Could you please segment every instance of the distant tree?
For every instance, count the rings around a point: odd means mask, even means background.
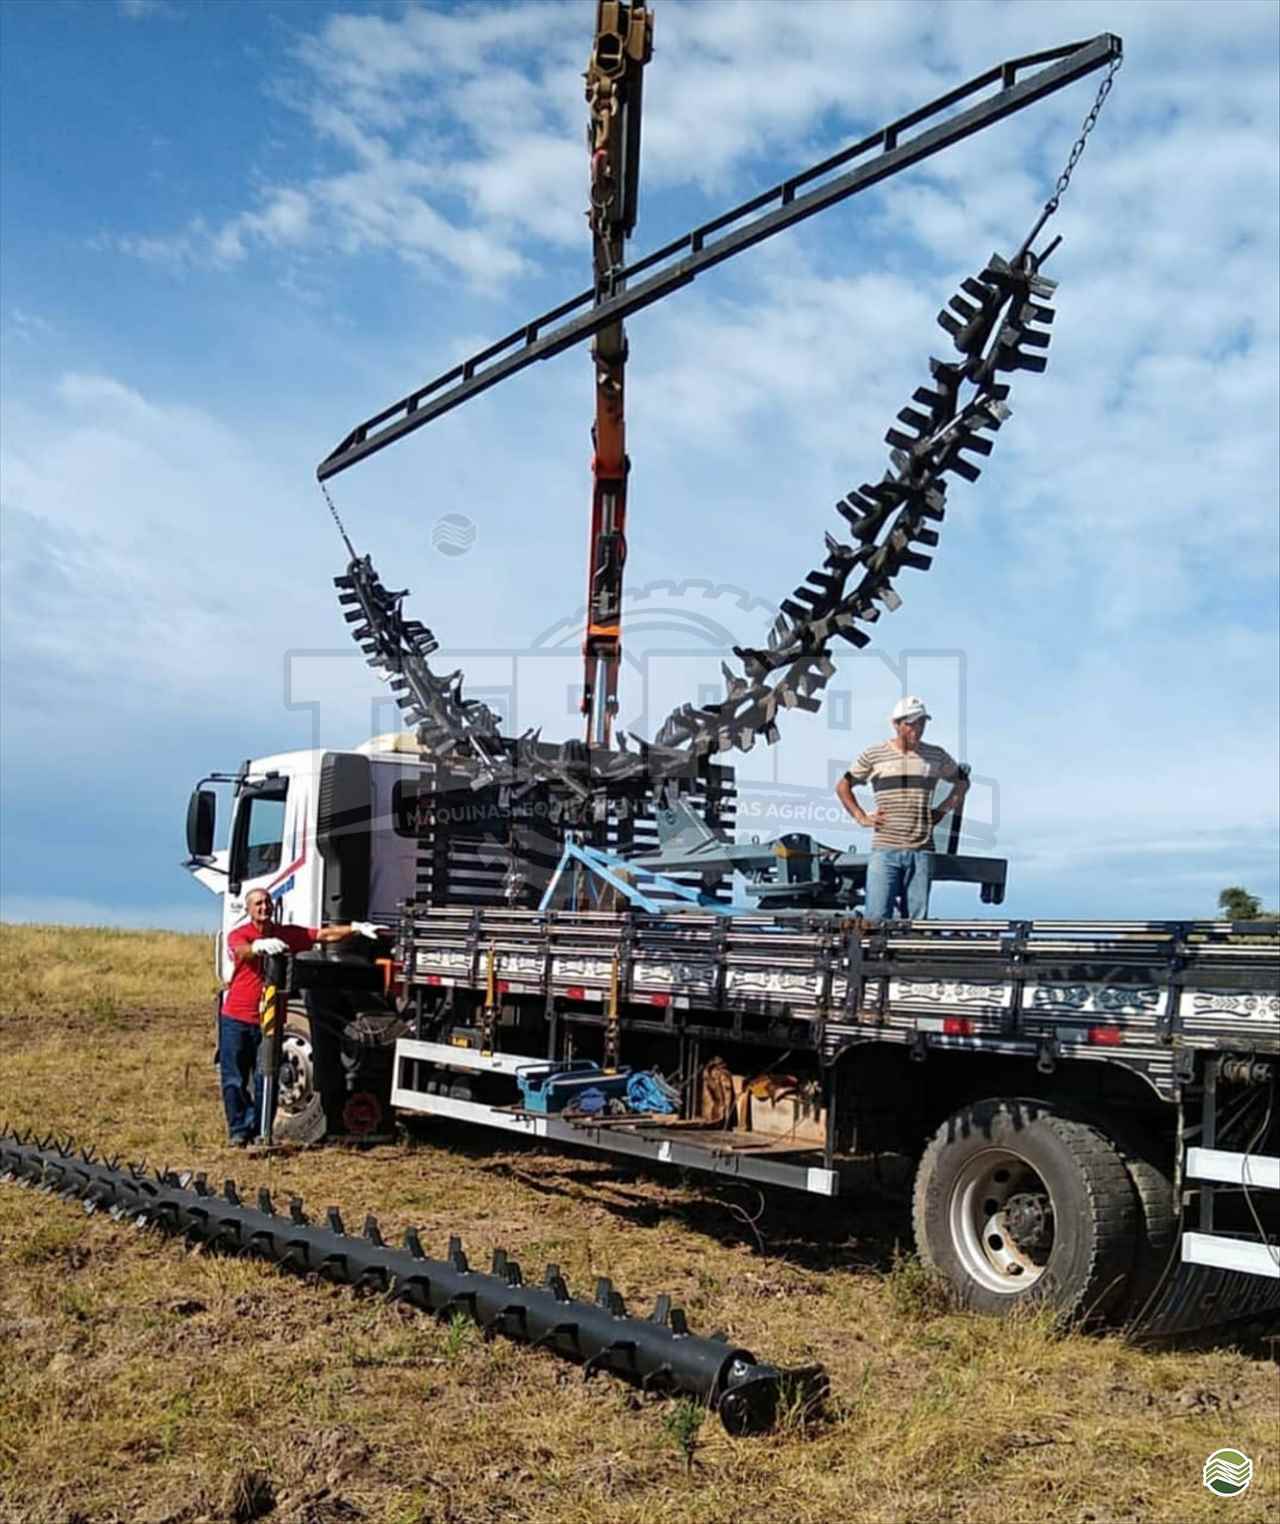
[[[1263,913],[1261,900],[1238,885],[1222,889],[1218,897],[1218,905],[1225,918],[1232,921],[1245,921],[1259,919]]]

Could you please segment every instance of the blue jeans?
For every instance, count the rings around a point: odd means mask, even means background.
[[[260,1132],[263,1095],[263,1079],[258,1062],[262,1038],[258,1022],[248,1022],[221,1015],[219,1019],[219,1059],[220,1081],[229,1134],[234,1139],[256,1139]]]
[[[927,918],[933,867],[933,853],[929,850],[908,850],[878,848],[871,851],[866,881],[864,915],[868,920],[879,920],[905,918],[916,920]]]

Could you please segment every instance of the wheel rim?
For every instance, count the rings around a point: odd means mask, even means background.
[[[1042,1277],[1054,1246],[1053,1204],[1042,1178],[1024,1158],[1006,1149],[986,1149],[964,1165],[952,1193],[949,1213],[951,1238],[967,1274],[983,1288],[1004,1295],[1022,1295]]]
[[[286,1032],[282,1042],[278,1087],[279,1109],[288,1114],[300,1113],[314,1094],[314,1086],[311,1043],[296,1033]]]

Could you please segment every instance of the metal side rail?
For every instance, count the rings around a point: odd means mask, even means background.
[[[1183,1263],[1200,1265],[1280,1280],[1280,1243],[1261,1238],[1248,1238],[1220,1231],[1190,1231],[1182,1234],[1181,1257]],[[1280,1158],[1255,1156],[1242,1153],[1198,1148],[1187,1150],[1186,1174],[1188,1179],[1205,1182],[1212,1191],[1214,1184],[1230,1184],[1240,1189],[1280,1192]]]
[[[400,937],[407,987],[483,989],[490,954],[501,993],[561,1002],[559,1009],[598,1020],[614,995],[627,1021],[661,1010],[691,1013],[683,1020],[722,1025],[730,1021],[823,1023],[827,1033],[878,1041],[923,1041],[926,1048],[964,1043],[979,1052],[1014,1043],[1049,1065],[1060,1057],[1135,1064],[1165,1100],[1176,1099],[1188,1049],[1212,1057],[1235,1053],[1274,1063],[1280,1056],[1280,945],[1274,933],[1241,935],[1230,923],[941,921],[881,924],[809,911],[722,915],[692,910],[653,916],[642,912],[442,909],[407,912]],[[1233,1146],[1206,1136],[1193,1140],[1206,1147]],[[797,1024],[786,1039],[804,1039]]]
[[[757,1361],[751,1352],[722,1338],[691,1335],[683,1313],[661,1295],[651,1318],[632,1318],[608,1279],[597,1280],[594,1301],[573,1299],[557,1265],[547,1265],[542,1285],[525,1284],[520,1268],[504,1249],[494,1249],[489,1273],[472,1269],[457,1238],[451,1238],[445,1260],[428,1259],[415,1229],[406,1230],[403,1248],[387,1246],[375,1219],[367,1217],[361,1237],[347,1234],[337,1209],[329,1207],[324,1225],[312,1223],[295,1197],[286,1214],[278,1213],[264,1188],[251,1206],[228,1180],[220,1194],[211,1190],[203,1174],[148,1173],[143,1166],[99,1159],[91,1149],[77,1151],[72,1144],[0,1131],[0,1178],[83,1202],[87,1212],[106,1208],[115,1219],[155,1227],[193,1243],[269,1260],[292,1272],[376,1291],[444,1320],[460,1314],[475,1322],[489,1337],[500,1334],[580,1363],[586,1377],[603,1370],[656,1393],[684,1393],[718,1412],[727,1431],[736,1435],[767,1430],[785,1406],[817,1407],[828,1389],[825,1371],[817,1365],[786,1371]]]

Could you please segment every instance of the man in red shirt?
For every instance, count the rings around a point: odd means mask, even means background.
[[[261,1042],[260,1007],[265,984],[265,958],[273,955],[302,952],[319,943],[337,941],[354,934],[376,940],[380,930],[369,921],[316,929],[275,923],[275,902],[267,891],[257,887],[246,896],[247,922],[231,932],[226,948],[233,962],[233,972],[224,994],[219,1022],[219,1063],[222,1094],[232,1147],[242,1147],[258,1136],[261,1127],[262,1079],[257,1063]]]

